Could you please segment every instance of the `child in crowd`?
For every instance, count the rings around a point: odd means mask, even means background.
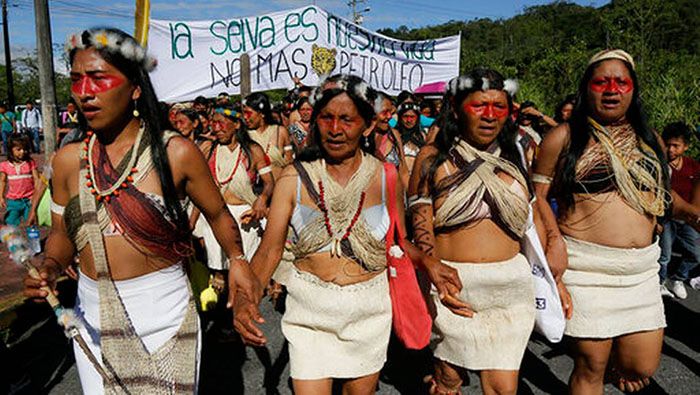
[[[34,222],[36,202],[33,198],[35,189],[41,181],[36,166],[30,155],[31,149],[30,142],[26,137],[14,136],[8,142],[8,159],[0,163],[0,207],[6,208],[5,217],[5,224],[19,226],[23,221],[26,225]],[[7,184],[7,190],[4,189]]]

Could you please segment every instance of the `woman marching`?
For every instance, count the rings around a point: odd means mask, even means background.
[[[426,135],[421,128],[419,120],[420,112],[421,107],[412,102],[407,102],[400,105],[397,110],[398,119],[397,130],[403,142],[403,150],[406,164],[409,176],[413,168],[416,156],[424,144]]]
[[[365,139],[365,149],[374,150],[374,155],[382,161],[393,164],[399,172],[400,178],[404,186],[408,186],[409,171],[404,154],[403,144],[400,134],[389,125],[395,108],[393,103],[389,97],[384,93],[378,92],[375,104],[376,118],[372,125],[372,133],[369,139]]]
[[[292,161],[293,155],[293,148],[288,131],[285,127],[274,123],[272,116],[272,109],[267,95],[263,93],[254,93],[246,97],[243,103],[243,114],[247,125],[249,129],[248,132],[252,140],[259,144],[267,155],[272,166],[272,174],[274,179],[277,180],[283,168]]]
[[[184,137],[195,143],[203,153],[205,157],[209,157],[210,151],[212,147],[212,142],[206,138],[202,137],[203,131],[199,113],[189,107],[176,111],[173,118],[173,127]]]
[[[260,146],[251,140],[239,112],[231,107],[216,107],[212,120],[212,126],[218,140],[209,159],[209,166],[221,194],[238,225],[242,240],[243,252],[247,260],[251,259],[257,249],[263,234],[268,205],[274,187],[271,172],[271,166],[267,164],[265,154]],[[224,270],[228,269],[228,257],[216,241],[215,235],[209,227],[204,227],[204,239],[206,245],[209,269]],[[254,193],[253,184],[258,177],[264,186],[258,196]]]
[[[606,367],[612,366],[617,385],[623,390],[634,391],[644,386],[659,364],[665,322],[664,311],[658,283],[659,246],[654,241],[658,218],[663,217],[672,197],[668,191],[668,170],[658,138],[647,125],[641,105],[639,87],[632,57],[622,50],[605,50],[592,57],[580,82],[576,102],[571,118],[551,131],[543,141],[533,174],[540,211],[549,213],[545,217],[550,233],[562,234],[568,251],[568,267],[564,273],[563,280],[571,294],[574,307],[573,317],[567,324],[565,334],[573,338],[575,365],[569,382],[571,394],[602,393]],[[547,203],[548,194],[556,197],[559,208],[558,224]],[[676,202],[674,211],[681,210],[681,201]]]
[[[311,98],[315,101],[312,119],[312,132],[308,147],[292,166],[285,169],[273,195],[267,230],[251,264],[261,284],[267,284],[281,259],[289,224],[293,230],[292,251],[296,260],[286,284],[288,292],[286,309],[282,322],[282,331],[289,342],[291,373],[295,394],[330,394],[334,379],[343,379],[343,394],[374,394],[380,371],[385,362],[392,320],[392,308],[388,287],[385,237],[391,223],[387,207],[391,198],[398,208],[399,218],[403,217],[403,188],[395,181],[395,195],[388,195],[390,179],[397,180],[393,165],[385,166],[369,153],[363,152],[361,141],[366,138],[373,118],[375,92],[358,77],[339,75],[326,80]],[[263,346],[267,340],[257,326],[263,322],[257,307],[262,294],[256,297],[236,296],[234,306],[235,326],[248,344]],[[426,256],[407,242],[406,253],[425,268],[441,292],[455,294],[461,287],[454,270]]]
[[[161,131],[158,102],[148,75],[156,63],[132,37],[117,29],[97,28],[70,37],[67,46],[71,67],[72,95],[87,121],[87,135],[83,143],[69,144],[57,153],[53,162],[52,229],[46,245],[46,255],[40,270],[41,280],[25,278],[25,295],[43,299],[48,295],[39,287],[55,285],[55,281],[77,253],[81,259],[76,312],[84,325],[81,331],[92,352],[107,373],[105,381],[79,347],[75,346],[75,356],[83,391],[90,394],[113,393],[183,394],[196,392],[200,341],[198,320],[182,261],[190,254],[189,229],[181,201],[188,198],[202,211],[231,260],[231,270],[236,281],[256,286],[248,265],[241,255],[239,232],[208,173],[206,162],[195,145],[175,133]]]
[[[530,210],[530,194],[521,156],[516,146],[517,129],[510,118],[513,107],[512,98],[518,85],[492,70],[476,69],[466,75],[455,78],[449,83],[443,110],[443,123],[434,143],[423,148],[417,158],[410,185],[409,204],[413,215],[414,239],[424,252],[435,256],[457,270],[464,287],[459,296],[470,308],[459,308],[433,293],[435,314],[433,330],[437,337],[434,352],[436,362],[431,394],[458,394],[467,369],[479,371],[483,393],[488,394],[516,394],[518,372],[535,319],[534,291],[530,264],[520,252],[520,242],[524,235]],[[535,224],[541,223],[535,212]]]

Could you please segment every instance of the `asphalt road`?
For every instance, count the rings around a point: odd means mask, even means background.
[[[229,336],[215,325],[206,331],[201,372],[200,394],[291,394],[288,360],[280,327],[280,313],[276,312],[270,303],[264,302],[263,312],[268,322],[262,327],[271,342],[267,349],[244,348],[233,336]],[[700,394],[700,292],[691,290],[686,301],[665,300],[668,325],[664,342],[661,365],[654,377],[654,382],[643,394]],[[566,344],[552,345],[534,337],[530,342],[522,365],[519,394],[566,394],[566,384],[574,363],[566,353]],[[392,346],[388,362],[383,372],[377,394],[425,394],[419,380],[430,368],[430,356],[425,352],[408,352]],[[58,376],[49,394],[77,394],[80,390],[77,372],[73,366]],[[477,376],[470,373],[470,379],[463,389],[464,394],[481,393]],[[618,394],[622,393],[610,385],[606,385],[605,394]]]

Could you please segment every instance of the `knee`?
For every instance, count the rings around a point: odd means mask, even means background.
[[[652,377],[657,369],[659,364],[659,360],[636,360],[638,361],[627,362],[619,364],[617,367],[623,377],[630,380],[634,380],[648,378]]]
[[[573,375],[580,379],[591,382],[595,382],[602,381],[607,367],[607,358],[592,356],[586,356],[584,357],[580,357],[576,359]]]
[[[515,380],[501,380],[493,381],[487,384],[485,383],[481,384],[490,389],[489,393],[497,395],[515,395],[517,392],[517,379]]]

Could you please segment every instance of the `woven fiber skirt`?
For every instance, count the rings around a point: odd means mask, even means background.
[[[442,304],[435,288],[431,290],[432,304],[435,309],[433,345],[436,358],[467,369],[476,370],[518,370],[530,335],[534,327],[535,317],[534,288],[530,266],[523,255],[519,254],[507,261],[492,263],[463,263],[442,261],[458,271],[463,287],[460,293],[460,298],[471,305],[475,312],[472,318],[461,317],[453,313]]]
[[[154,353],[168,341],[176,335],[187,315],[188,301],[191,295],[187,282],[187,277],[179,263],[164,269],[131,279],[114,281],[135,330],[149,353]],[[101,361],[100,313],[98,283],[84,275],[81,270],[79,277],[75,311],[78,318],[84,324],[80,329],[81,335],[96,358]],[[75,358],[83,393],[88,394],[104,394],[104,390],[102,378],[78,344],[74,343]],[[196,355],[190,356],[197,359],[196,365],[199,370],[199,356],[201,348],[201,334],[198,330]]]
[[[286,282],[288,293],[285,313],[282,319],[282,331],[289,344],[291,375],[293,379],[308,380],[328,378],[352,378],[361,377],[378,372],[385,364],[392,322],[392,309],[386,273],[381,273],[365,282],[344,286],[326,282],[311,274],[294,268]]]
[[[234,218],[238,227],[241,236],[243,251],[246,259],[250,261],[254,255],[261,241],[262,234],[266,223],[266,218],[258,222],[247,224],[242,224],[241,219],[242,214],[251,209],[251,205],[246,204],[240,205],[226,205]],[[200,216],[200,220],[205,221],[202,225],[202,236],[204,240],[207,253],[207,265],[210,269],[217,270],[228,270],[229,266],[228,258],[216,239],[213,231],[204,218]]]
[[[660,249],[656,242],[645,248],[618,248],[603,246],[565,236],[569,265],[563,276],[563,280],[572,298],[573,308],[573,318],[567,322],[565,334],[572,337],[583,338],[611,338],[626,334],[663,328],[666,324],[658,277]]]

